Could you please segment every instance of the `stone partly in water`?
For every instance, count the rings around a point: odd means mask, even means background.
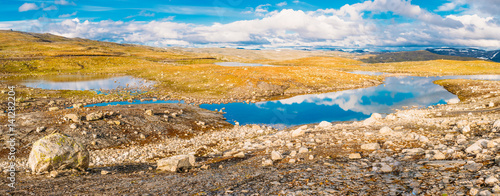
[[[55,133],[44,137],[34,143],[29,158],[28,163],[33,173],[39,173],[47,171],[66,169],[73,169],[84,170],[88,168],[89,164],[89,153],[85,146],[68,136],[59,133]]]
[[[174,156],[158,160],[157,163],[158,169],[161,170],[173,172],[177,172],[186,171],[193,167],[195,163],[195,159],[194,155],[176,155],[178,156]]]

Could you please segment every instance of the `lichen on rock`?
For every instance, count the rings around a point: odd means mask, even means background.
[[[44,137],[34,143],[29,157],[28,164],[33,173],[41,173],[47,171],[66,169],[73,169],[84,170],[88,168],[89,164],[89,153],[85,146],[80,143],[73,138],[63,134],[55,133]]]

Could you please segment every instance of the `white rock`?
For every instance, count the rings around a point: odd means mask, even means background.
[[[462,127],[462,133],[469,133],[471,130],[469,125],[466,125],[466,127],[465,125],[463,129]]]
[[[264,166],[272,166],[273,165],[273,161],[268,159],[264,160],[262,162],[263,167]]]
[[[447,100],[447,104],[457,104],[461,101],[457,98],[452,98],[454,99]]]
[[[353,153],[349,154],[349,159],[361,159],[361,155],[358,153]]]
[[[57,107],[51,107],[47,109],[50,111],[56,111],[60,109]]]
[[[101,175],[105,175],[111,173],[109,171],[105,170],[101,170]]]
[[[161,159],[157,161],[157,165],[159,170],[174,172],[181,170],[188,169],[194,166],[195,160],[195,159],[194,155],[178,155],[170,157]]]
[[[479,190],[475,188],[471,188],[469,192],[470,195],[473,196],[478,195],[479,191]]]
[[[454,139],[454,135],[452,134],[446,134],[444,138],[446,140],[450,141]]]
[[[485,181],[485,183],[491,186],[492,186],[496,185],[499,181],[498,179],[493,176],[488,177]]]
[[[77,125],[73,123],[73,124],[70,125],[71,130],[72,129],[76,129],[77,127]]]
[[[493,141],[489,141],[487,144],[487,148],[496,148],[498,145],[499,144]]]
[[[65,121],[66,120],[70,120],[74,122],[80,122],[80,117],[76,114],[67,114],[63,117]]]
[[[319,123],[317,127],[322,128],[329,128],[333,126],[332,123],[325,121],[323,121]]]
[[[491,102],[489,103],[489,107],[494,107],[495,105],[495,103]]]
[[[55,171],[51,171],[49,174],[49,177],[54,178],[58,177],[59,176],[59,172],[54,170]]]
[[[234,157],[239,158],[244,158],[245,157],[245,153],[244,152],[240,152],[236,154],[235,153]]]
[[[388,115],[387,115],[385,119],[388,120],[392,120],[390,121],[396,120],[396,116],[394,114],[390,114]]]
[[[418,140],[423,143],[425,143],[429,142],[429,139],[425,136],[420,136]]]
[[[496,120],[493,125],[494,128],[500,128],[500,120]]]
[[[483,144],[481,143],[486,142],[487,144],[488,140],[482,139],[477,141],[466,149],[465,152],[471,154],[476,154],[481,152],[483,148]]]
[[[46,171],[65,169],[70,169],[72,168],[80,170],[84,170],[88,168],[90,156],[88,151],[85,146],[68,136],[59,133],[55,133],[44,137],[34,143],[29,156],[28,164],[33,172],[38,173]]]
[[[42,132],[46,130],[46,127],[42,126],[41,127],[37,127],[36,130],[37,134],[38,133]]]
[[[376,120],[382,119],[382,115],[378,113],[373,113],[370,118],[371,118],[378,119]]]
[[[438,160],[442,160],[446,158],[445,154],[439,151],[435,151],[435,153],[433,157],[433,159]]]
[[[380,134],[385,135],[389,135],[393,134],[393,130],[390,128],[386,126],[382,128],[379,130],[379,132]]]
[[[303,129],[301,128],[299,128],[291,132],[291,136],[294,137],[298,137],[304,135],[306,131]]]
[[[290,156],[293,157],[295,157],[297,153],[298,152],[294,150],[290,152]]]
[[[388,173],[393,171],[392,167],[386,164],[382,164],[382,168],[381,166],[380,171],[384,173]]]
[[[271,158],[274,162],[275,161],[283,159],[282,155],[280,155],[282,154],[276,151],[272,151],[271,154]]]
[[[153,116],[154,114],[152,110],[146,110],[145,113],[146,115]]]
[[[478,193],[480,194],[478,195],[483,196],[491,196],[491,192],[487,190],[484,190]]]
[[[415,148],[411,149],[406,149],[402,150],[402,154],[403,153],[407,155],[413,156],[417,155],[421,155],[425,153],[425,151],[421,148]]]
[[[87,121],[99,120],[99,119],[103,118],[104,114],[103,116],[103,113],[99,112],[93,112],[95,113],[91,113],[87,115],[86,116]]]
[[[363,121],[363,125],[366,126],[368,126],[373,125],[378,123],[378,122],[377,118],[374,118],[372,114],[372,117],[368,118],[367,119]]]
[[[298,154],[299,153],[300,154],[301,153],[305,153],[309,152],[308,148],[303,147],[299,148]]]
[[[361,149],[363,150],[367,150],[371,151],[380,149],[380,145],[377,143],[368,143],[370,144],[365,144],[361,145]]]
[[[496,193],[500,193],[500,186],[499,185],[495,185],[492,189],[493,192]]]
[[[432,167],[436,168],[440,170],[445,170],[454,169],[462,166],[466,164],[466,162],[461,160],[450,160],[452,161],[446,160],[440,160],[436,161],[432,161],[425,163],[425,166]]]

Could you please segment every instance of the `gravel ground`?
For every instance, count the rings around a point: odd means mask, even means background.
[[[0,194],[5,195],[214,195],[445,195],[500,195],[500,97],[492,91],[489,95],[482,94],[458,104],[403,110],[384,116],[375,114],[363,121],[313,124],[294,127],[284,130],[277,130],[270,127],[254,125],[217,127],[217,123],[223,122],[222,117],[213,117],[213,121],[203,120],[203,111],[183,109],[186,116],[181,118],[186,121],[189,116],[202,115],[192,121],[199,126],[214,125],[205,131],[201,130],[185,137],[180,135],[163,137],[147,142],[132,138],[133,132],[127,132],[124,137],[131,138],[129,142],[90,148],[91,160],[90,168],[86,172],[60,171],[51,174],[33,175],[25,167],[18,174],[17,189],[1,189]],[[165,172],[157,169],[156,160],[178,154],[196,154],[196,165],[188,171],[180,173]],[[138,111],[134,114],[156,118],[164,118],[157,106],[152,106],[153,116]],[[107,125],[109,120],[101,119],[89,122],[83,119],[80,125]],[[119,110],[123,118],[134,113],[126,113],[136,109],[124,107]],[[82,109],[82,115],[98,111]],[[60,126],[69,126],[72,122],[62,122]],[[111,112],[112,108],[102,108],[103,112]],[[8,181],[4,176],[1,180],[5,185]],[[75,111],[65,110],[60,115]],[[20,164],[25,165],[21,156]]]

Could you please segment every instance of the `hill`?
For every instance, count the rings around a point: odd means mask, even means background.
[[[69,38],[48,34],[42,34],[11,31],[0,31],[0,74],[11,77],[24,77],[58,75],[102,75],[106,76],[121,75],[128,75],[145,79],[156,82],[155,90],[147,91],[180,99],[187,97],[195,98],[200,100],[223,99],[258,100],[265,99],[275,96],[289,96],[311,92],[326,92],[371,86],[381,83],[382,77],[366,76],[360,76],[331,69],[305,66],[289,67],[276,66],[270,67],[231,67],[215,65],[214,63],[234,59],[243,59],[225,54],[227,53],[236,55],[241,54],[254,55],[258,59],[264,59],[281,56],[275,51],[258,51],[238,50],[239,52],[231,50],[225,50],[219,53],[208,53],[204,51],[187,51],[177,48],[159,48],[146,46],[105,42],[76,38]],[[283,51],[292,54],[298,51]],[[305,56],[314,55],[314,53],[309,53]]]
[[[486,60],[490,60],[496,62],[500,62],[500,50],[487,51],[485,50],[470,48],[463,49],[451,48],[435,48],[433,49],[427,49],[427,51],[437,54],[444,55],[456,56],[465,57],[470,57],[482,59]]]
[[[436,54],[425,50],[419,51],[410,51],[398,52],[384,53],[373,56],[366,58],[360,60],[366,63],[383,63],[396,62],[417,61],[441,60],[446,60],[469,61],[473,61],[478,60],[477,58],[465,57],[445,55]]]

